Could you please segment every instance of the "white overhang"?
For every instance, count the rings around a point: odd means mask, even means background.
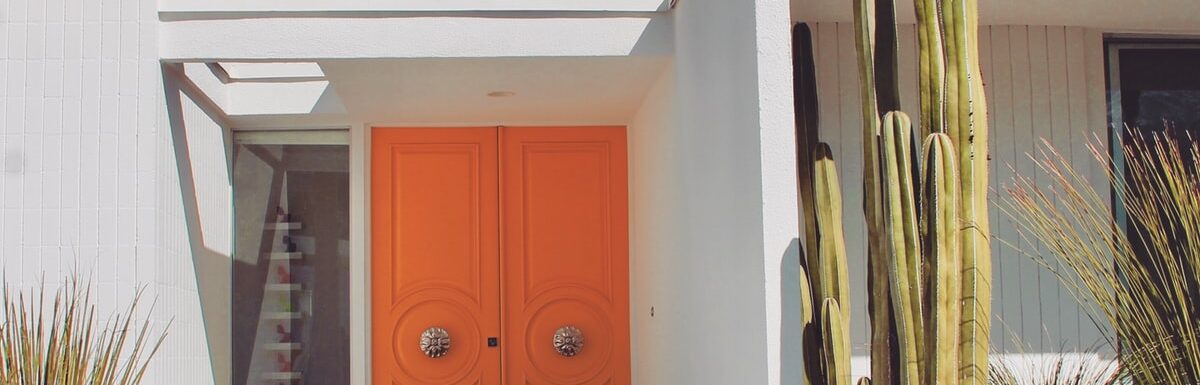
[[[217,63],[231,81],[294,81],[298,79],[319,79],[325,76],[318,63],[310,62],[256,63],[252,62],[228,62],[224,63]]]
[[[416,13],[397,17],[333,17],[327,16],[243,17],[227,16],[198,18],[164,19],[160,22],[159,55],[167,62],[267,61],[273,62],[395,58],[573,57],[602,56],[668,56],[672,50],[672,29],[668,13],[594,14],[546,14],[535,17],[496,13],[431,16]]]
[[[651,56],[624,57],[478,58],[332,60],[309,63],[323,74],[317,79],[308,70],[291,79],[262,72],[267,68],[291,69],[275,63],[256,63],[254,72],[264,77],[241,81],[228,76],[224,68],[244,67],[243,63],[190,63],[168,64],[174,74],[235,129],[311,128],[343,127],[360,123],[417,126],[466,125],[627,124],[639,108],[648,89],[660,75],[671,59]]]
[[[659,76],[669,59],[658,57],[575,57],[565,58],[428,59],[331,61],[320,64],[351,115],[363,121],[385,124],[428,125],[457,124],[564,124],[584,122],[591,124],[626,124],[636,113],[650,87]]]
[[[289,12],[354,11],[432,11],[436,12],[477,11],[585,11],[650,12],[664,10],[667,0],[407,0],[403,1],[389,0],[159,0],[159,11],[176,13],[193,12]]]

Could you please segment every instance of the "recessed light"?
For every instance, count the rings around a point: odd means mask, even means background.
[[[510,97],[516,95],[516,93],[511,91],[493,91],[487,93],[487,96],[492,97],[500,98],[505,97]]]

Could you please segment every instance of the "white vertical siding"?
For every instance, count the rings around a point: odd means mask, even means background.
[[[1100,169],[1094,166],[1084,144],[1094,133],[1104,136],[1106,129],[1102,33],[1068,26],[984,26],[980,38],[980,59],[988,98],[991,148],[991,181],[994,202],[1002,198],[1003,186],[1017,174],[1033,175],[1035,165],[1026,155],[1044,139],[1051,141],[1075,163],[1087,170],[1102,193],[1107,194]],[[1070,294],[1055,278],[1005,242],[1018,242],[1013,225],[995,206],[988,211],[992,217],[994,270],[993,339],[997,351],[1054,352],[1062,349],[1090,348],[1100,341],[1100,333],[1079,310]],[[856,58],[853,53],[853,32],[849,23],[818,23],[814,29],[821,121],[821,138],[833,147],[842,177],[852,283],[865,287],[865,246],[860,241],[866,232],[861,209],[861,125]],[[901,47],[900,64],[901,101],[903,109],[915,115],[917,108],[917,66],[915,26],[906,24],[900,28]],[[853,290],[851,328],[855,356],[866,356],[870,347],[866,290]],[[1038,253],[1038,245],[1022,245],[1023,249]],[[1024,344],[1023,348],[1015,346],[1014,337]]]

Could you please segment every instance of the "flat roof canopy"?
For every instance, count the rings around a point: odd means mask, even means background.
[[[245,62],[185,63],[172,65],[194,91],[199,92],[234,129],[339,127],[353,124],[431,126],[460,125],[480,126],[497,125],[593,124],[626,125],[641,105],[648,90],[662,74],[670,59],[660,56],[626,57],[491,58],[389,59],[331,60],[304,62]]]
[[[160,0],[159,10],[164,13],[217,12],[342,12],[348,11],[429,12],[498,11],[550,11],[583,12],[603,11],[608,12],[654,12],[666,9],[667,0],[402,0],[197,0]]]

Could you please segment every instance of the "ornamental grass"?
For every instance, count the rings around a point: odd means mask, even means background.
[[[138,306],[143,292],[139,290],[127,308],[101,321],[93,302],[91,288],[72,278],[54,293],[51,301],[44,285],[35,293],[19,292],[6,284],[3,290],[3,318],[0,322],[0,384],[11,385],[134,385],[141,383],[151,360],[162,344],[166,334],[165,329],[157,333],[153,332],[149,319],[137,319]]]
[[[1122,385],[1124,377],[1117,362],[1104,359],[1094,352],[1085,351],[1081,353],[1058,353],[1009,356],[993,355],[990,364],[987,385]]]
[[[1200,180],[1196,172],[1196,160],[1200,160],[1200,144],[1187,134],[1168,130],[1153,132],[1130,130],[1119,149],[1120,157],[1114,158],[1097,137],[1088,146],[1111,187],[1113,204],[1085,178],[1087,165],[1074,165],[1046,140],[1038,153],[1029,155],[1038,166],[1038,175],[1021,175],[1005,188],[1009,194],[1000,207],[1014,220],[1021,242],[1041,242],[1042,254],[1028,253],[1045,268],[1053,273],[1086,309],[1100,330],[1107,330],[1105,342],[1118,354],[1122,370],[1135,384],[1200,385],[1200,283]],[[1125,222],[1109,208],[1114,206],[1125,211]]]

